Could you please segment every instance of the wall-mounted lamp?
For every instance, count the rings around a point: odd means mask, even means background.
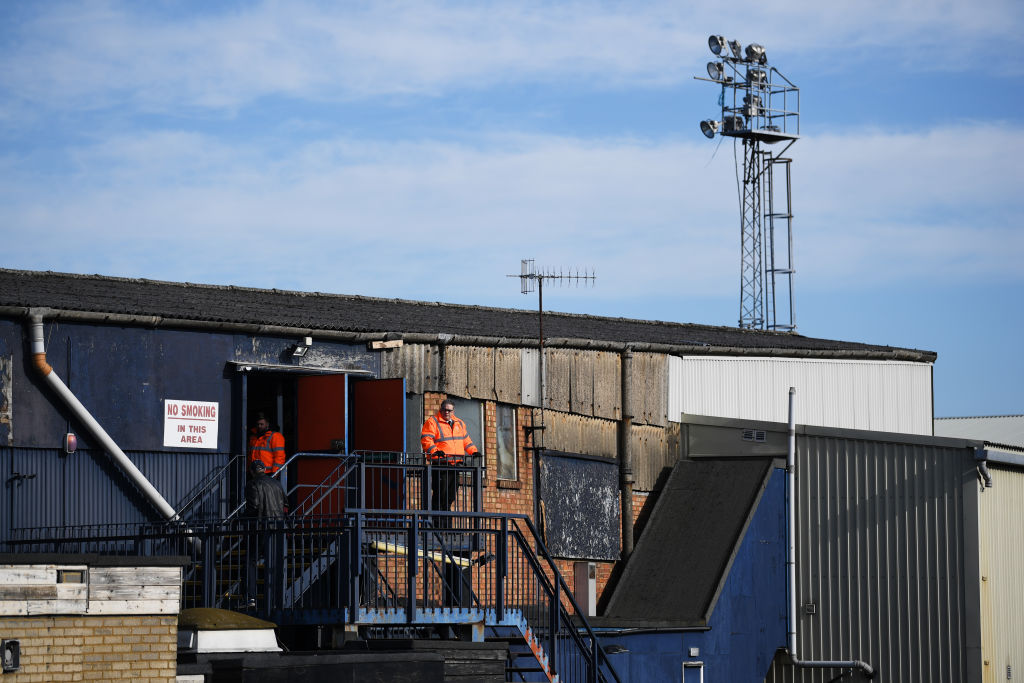
[[[293,358],[300,358],[304,357],[313,344],[313,338],[308,336],[304,338],[302,343],[296,344],[292,351]]]
[[[5,639],[0,641],[0,662],[2,662],[2,669],[3,673],[17,672],[20,668],[20,641],[16,639]]]
[[[73,433],[69,432],[65,434],[63,441],[63,448],[65,453],[70,455],[76,452],[77,448],[77,436]]]

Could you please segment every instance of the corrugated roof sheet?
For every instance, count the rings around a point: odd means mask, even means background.
[[[1009,415],[1003,416],[962,417],[938,418],[934,420],[934,431],[936,436],[943,436],[982,440],[990,443],[1011,446],[1024,449],[1024,415]]]
[[[158,317],[207,322],[284,326],[314,330],[474,335],[512,338],[533,338],[536,334],[536,311],[344,295],[169,282],[90,275],[0,269],[0,307],[44,307],[62,310]],[[544,319],[546,338],[575,338],[608,342],[770,349],[782,351],[909,352],[923,355],[922,360],[934,360],[934,353],[866,344],[821,339],[786,333],[701,325],[549,312]]]

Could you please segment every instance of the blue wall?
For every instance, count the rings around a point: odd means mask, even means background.
[[[244,452],[241,376],[229,362],[289,365],[296,338],[52,321],[43,325],[48,363],[108,433],[173,506],[209,471],[227,462],[230,454]],[[0,427],[0,542],[8,537],[11,527],[145,521],[158,516],[32,366],[29,324],[26,320],[0,319],[0,358],[9,359],[10,377],[0,374],[0,396],[10,393],[10,423]],[[206,401],[219,403],[218,441],[215,449],[164,448],[163,444],[163,399]],[[359,367],[379,376],[379,353],[367,351],[366,346],[317,341],[301,364],[328,367]],[[69,428],[79,437],[79,452],[69,456],[61,450],[62,438]],[[12,479],[14,473],[36,475],[30,479]]]
[[[632,683],[681,680],[683,662],[689,660],[704,661],[704,682],[709,683],[728,683],[764,680],[777,649],[786,645],[785,510],[785,471],[777,468],[772,474],[738,552],[708,624],[708,631],[644,632],[602,635],[602,645],[619,644],[629,651],[611,656],[612,663],[624,680]],[[699,680],[697,669],[691,669],[685,678],[686,682]],[[691,647],[699,648],[699,656],[690,658],[687,653]]]

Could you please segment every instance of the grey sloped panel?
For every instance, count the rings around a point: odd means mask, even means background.
[[[446,346],[442,348],[444,353],[445,380],[443,391],[458,396],[469,397],[468,369],[470,352],[468,347]]]
[[[565,349],[545,349],[546,392],[545,399],[546,407],[553,410],[569,412],[570,406],[571,375],[572,361],[572,351]]]
[[[498,401],[511,404],[518,404],[525,403],[521,400],[522,394],[522,362],[520,349],[508,348],[497,348],[494,353],[494,380],[495,396]]]
[[[405,378],[407,391],[416,394],[421,394],[427,391],[435,391],[439,390],[440,368],[440,354],[437,347],[424,344],[406,344],[401,347],[381,352],[382,378]]]
[[[572,353],[570,408],[571,412],[583,415],[594,415],[594,388],[595,374],[594,370],[595,352],[591,351],[577,350]]]
[[[619,354],[610,352],[596,352],[594,356],[594,416],[615,420],[621,418],[621,381],[620,377],[621,359]]]
[[[494,361],[495,349],[491,347],[467,347],[467,383],[470,397],[491,400],[495,399],[494,386]]]
[[[545,447],[551,450],[614,458],[617,452],[617,422],[562,412],[546,411],[544,439]]]

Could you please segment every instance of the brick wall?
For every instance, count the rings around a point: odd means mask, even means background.
[[[79,681],[115,681],[128,680],[174,682],[176,673],[177,641],[177,616],[128,616],[106,617],[78,616],[0,617],[0,633],[4,639],[19,639],[21,644],[20,671],[2,675],[3,683]]]

